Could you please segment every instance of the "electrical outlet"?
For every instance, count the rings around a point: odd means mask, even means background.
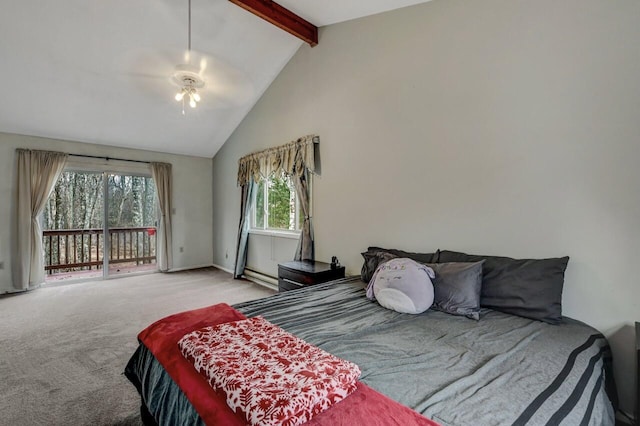
[[[184,247],[180,247],[179,249],[180,253],[184,252]]]

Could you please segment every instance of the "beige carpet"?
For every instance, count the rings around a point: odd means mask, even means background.
[[[0,297],[0,425],[139,425],[139,398],[135,389],[121,373],[137,345],[136,336],[139,331],[157,319],[170,314],[223,302],[231,304],[272,295],[273,291],[246,281],[233,280],[230,274],[212,268],[168,274],[155,274],[92,282],[45,287],[26,294]]]

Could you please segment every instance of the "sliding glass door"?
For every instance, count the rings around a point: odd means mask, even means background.
[[[157,218],[155,185],[151,176],[66,170],[59,179],[49,199],[42,217],[46,281],[95,278],[105,276],[157,270],[156,257],[156,232]]]
[[[105,260],[105,268],[109,275],[114,275],[145,271],[157,270],[156,261],[156,237],[157,215],[155,197],[156,192],[152,177],[117,174],[107,174],[107,202],[106,219],[108,235],[107,241],[109,256]]]
[[[101,277],[103,273],[104,243],[104,185],[103,174],[98,172],[79,172],[66,170],[62,173],[48,200],[42,216],[43,242],[46,281]]]

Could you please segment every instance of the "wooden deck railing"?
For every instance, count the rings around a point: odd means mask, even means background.
[[[43,231],[43,241],[45,256],[45,269],[48,273],[74,271],[102,268],[104,256],[104,229],[93,229],[79,229],[47,230]],[[109,264],[128,263],[133,265],[150,264],[155,263],[156,231],[155,227],[131,227],[127,228],[109,228]]]

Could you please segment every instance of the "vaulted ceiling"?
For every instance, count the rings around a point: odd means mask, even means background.
[[[0,0],[0,132],[13,133],[212,158],[301,45],[301,40],[226,0],[192,0],[192,53],[187,59],[188,27],[187,0],[120,0],[98,1],[74,0],[43,1],[39,0]],[[280,0],[279,4],[319,27],[427,1],[418,0]],[[207,85],[200,91],[202,99],[195,110],[186,106],[182,115],[182,104],[173,98],[178,90],[171,78],[177,64],[188,62],[196,66]]]

